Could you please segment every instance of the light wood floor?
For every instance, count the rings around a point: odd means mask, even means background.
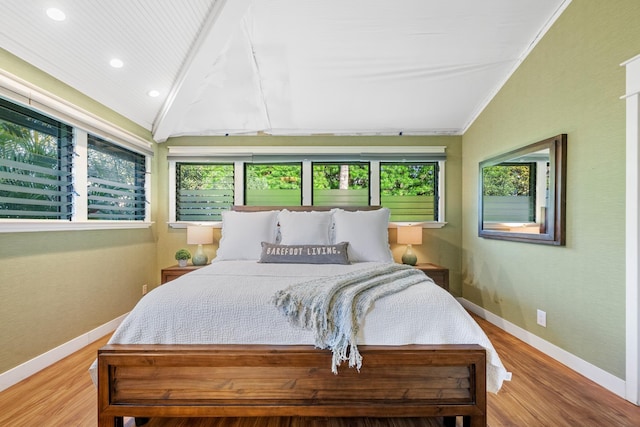
[[[515,426],[522,427],[604,427],[640,427],[640,408],[613,394],[481,319],[477,319],[492,341],[507,369],[513,373],[513,381],[505,383],[498,395],[488,393],[488,426],[493,427]],[[97,349],[107,341],[105,337],[37,374],[0,393],[0,426],[25,427],[92,427],[97,425],[96,392],[88,373],[88,367],[95,358]],[[431,427],[441,425],[440,420],[407,419],[344,419],[334,420],[323,418],[246,418],[242,419],[152,419],[147,427],[203,427]],[[133,419],[125,419],[125,427],[134,427]]]

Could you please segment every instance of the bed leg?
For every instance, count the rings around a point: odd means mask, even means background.
[[[138,427],[142,426],[148,423],[149,422],[149,418],[135,417],[134,422],[135,420],[135,426]]]
[[[116,416],[117,417],[99,415],[98,418],[98,427],[124,427],[124,419],[125,418]]]
[[[463,427],[486,427],[487,423],[486,416],[463,416]]]

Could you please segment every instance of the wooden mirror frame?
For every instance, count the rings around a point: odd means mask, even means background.
[[[565,245],[566,168],[566,146],[567,138],[566,134],[561,134],[554,137],[546,139],[483,161],[479,165],[478,222],[478,236],[485,238],[561,246]],[[546,219],[540,233],[522,232],[517,231],[518,226],[508,229],[508,222],[504,222],[505,227],[501,229],[490,229],[485,226],[484,216],[483,189],[483,172],[484,168],[510,162],[520,157],[540,151],[549,148],[548,203],[546,210]]]

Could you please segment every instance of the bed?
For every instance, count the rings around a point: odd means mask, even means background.
[[[465,426],[486,426],[486,391],[497,392],[508,375],[486,335],[453,297],[420,272],[392,263],[387,234],[388,210],[363,211],[333,210],[302,212],[297,209],[252,208],[250,212],[235,211],[223,214],[222,240],[213,263],[157,288],[142,298],[101,350],[90,370],[98,388],[98,426],[122,426],[124,417],[136,417],[137,424],[150,417],[236,417],[281,416],[344,417],[444,417],[446,426],[462,415]],[[292,322],[292,314],[277,301],[291,300],[297,291],[309,294],[311,288],[326,289],[325,283],[356,283],[379,294],[370,298],[358,316],[350,316],[357,304],[344,304],[351,320],[360,319],[344,336],[352,338],[345,357],[337,357],[335,346],[319,340],[317,331]],[[308,319],[308,313],[302,316],[296,308],[294,317]],[[357,353],[360,364],[349,359]],[[386,287],[394,291],[377,291]]]

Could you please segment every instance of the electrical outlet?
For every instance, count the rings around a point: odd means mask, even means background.
[[[543,327],[546,327],[546,312],[539,309],[537,311],[537,324]]]
[[[148,291],[148,285],[146,284],[145,283],[142,287],[142,295],[145,295]]]

